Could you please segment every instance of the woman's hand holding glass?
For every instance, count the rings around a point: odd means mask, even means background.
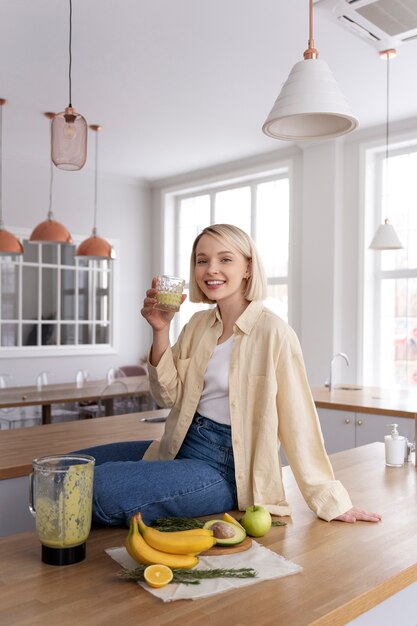
[[[152,282],[152,287],[146,291],[146,296],[144,300],[143,308],[141,310],[141,315],[146,319],[156,333],[157,332],[162,331],[169,328],[170,323],[175,314],[176,311],[156,309],[155,306],[157,303],[157,294],[158,292],[156,288],[157,281],[157,277],[153,277]],[[182,294],[181,303],[187,298],[186,294]]]

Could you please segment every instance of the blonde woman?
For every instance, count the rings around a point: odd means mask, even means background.
[[[184,327],[174,346],[169,343],[169,328],[174,314],[155,309],[156,298],[155,279],[146,294],[141,314],[152,327],[153,338],[148,365],[152,394],[159,406],[171,408],[161,440],[152,442],[131,442],[88,449],[96,458],[94,501],[94,519],[104,524],[118,524],[129,521],[131,515],[139,509],[148,523],[159,517],[194,517],[261,504],[276,516],[290,515],[291,511],[285,497],[278,451],[281,443],[307,506],[322,519],[352,522],[358,520],[378,522],[381,515],[354,508],[344,486],[335,479],[324,445],[318,417],[308,383],[299,342],[293,330],[262,303],[266,296],[266,281],[262,263],[253,241],[244,231],[232,225],[219,224],[205,228],[193,244],[190,265],[190,301],[216,305],[210,309],[196,313]]]

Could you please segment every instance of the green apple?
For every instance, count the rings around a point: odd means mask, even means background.
[[[262,537],[270,530],[272,523],[272,519],[268,510],[262,506],[258,505],[255,505],[250,507],[246,508],[246,512],[240,521],[241,525],[245,528],[247,534],[253,537]]]

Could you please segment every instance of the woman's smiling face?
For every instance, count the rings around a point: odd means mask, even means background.
[[[224,240],[220,240],[208,234],[203,234],[196,245],[195,272],[196,282],[203,293],[211,300],[218,302],[225,299],[233,298],[244,299],[243,294],[245,290],[245,281],[250,275],[249,267],[250,263],[239,251]]]

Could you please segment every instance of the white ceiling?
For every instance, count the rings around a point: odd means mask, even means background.
[[[308,0],[73,0],[73,33],[72,104],[89,122],[102,124],[99,158],[101,171],[149,179],[156,179],[277,149],[286,144],[264,136],[261,127],[293,65],[302,58],[308,40]],[[0,96],[9,99],[3,117],[4,153],[49,162],[48,123],[42,112],[63,110],[68,103],[68,0],[0,0]],[[376,49],[338,22],[321,1],[314,4],[314,36],[321,58],[326,60],[363,127],[385,123],[386,65],[379,59]],[[403,45],[391,67],[391,120],[410,118],[417,113],[416,61],[417,41]],[[93,152],[90,148],[87,167],[93,167]]]

